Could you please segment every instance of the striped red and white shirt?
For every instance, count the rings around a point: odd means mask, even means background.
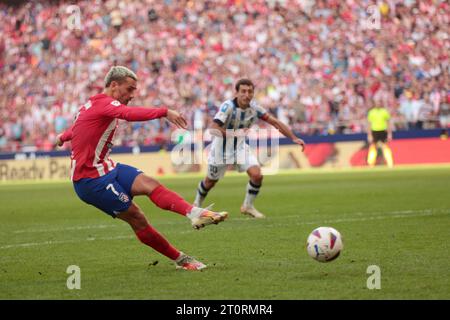
[[[99,94],[91,97],[87,103],[80,108],[76,119],[73,125],[64,132],[61,137],[61,141],[65,142],[71,140],[72,147],[71,160],[71,181],[77,181],[83,178],[96,178],[104,175],[113,170],[115,164],[109,157],[113,144],[114,138],[118,125],[118,119],[123,119],[129,121],[145,121],[167,116],[167,108],[127,107],[111,97],[104,94]]]

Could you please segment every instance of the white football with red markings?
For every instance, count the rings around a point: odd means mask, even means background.
[[[314,259],[320,262],[328,262],[332,261],[338,257],[343,248],[343,243],[341,235],[337,230],[331,227],[319,227],[312,231],[308,237],[306,246],[308,254]]]

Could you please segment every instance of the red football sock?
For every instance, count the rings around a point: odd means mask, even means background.
[[[149,224],[146,228],[136,232],[138,239],[143,243],[151,247],[162,254],[173,260],[175,260],[179,257],[180,253],[177,249],[170,244],[157,230],[152,227]]]
[[[168,210],[176,212],[182,215],[186,215],[192,210],[193,206],[187,202],[181,197],[176,193],[166,188],[162,185],[157,186],[152,192],[149,197],[151,201],[164,210]]]

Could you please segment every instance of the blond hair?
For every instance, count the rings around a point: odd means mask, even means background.
[[[105,83],[105,87],[109,87],[112,81],[122,82],[125,78],[129,77],[137,81],[137,77],[135,73],[131,70],[123,66],[113,66],[109,71],[106,76],[104,81]]]

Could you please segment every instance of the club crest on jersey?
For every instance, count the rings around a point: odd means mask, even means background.
[[[115,100],[111,102],[112,105],[117,107],[121,105],[121,103],[119,101]]]
[[[119,200],[125,203],[129,202],[129,198],[126,194],[122,193],[120,193],[119,198]]]

